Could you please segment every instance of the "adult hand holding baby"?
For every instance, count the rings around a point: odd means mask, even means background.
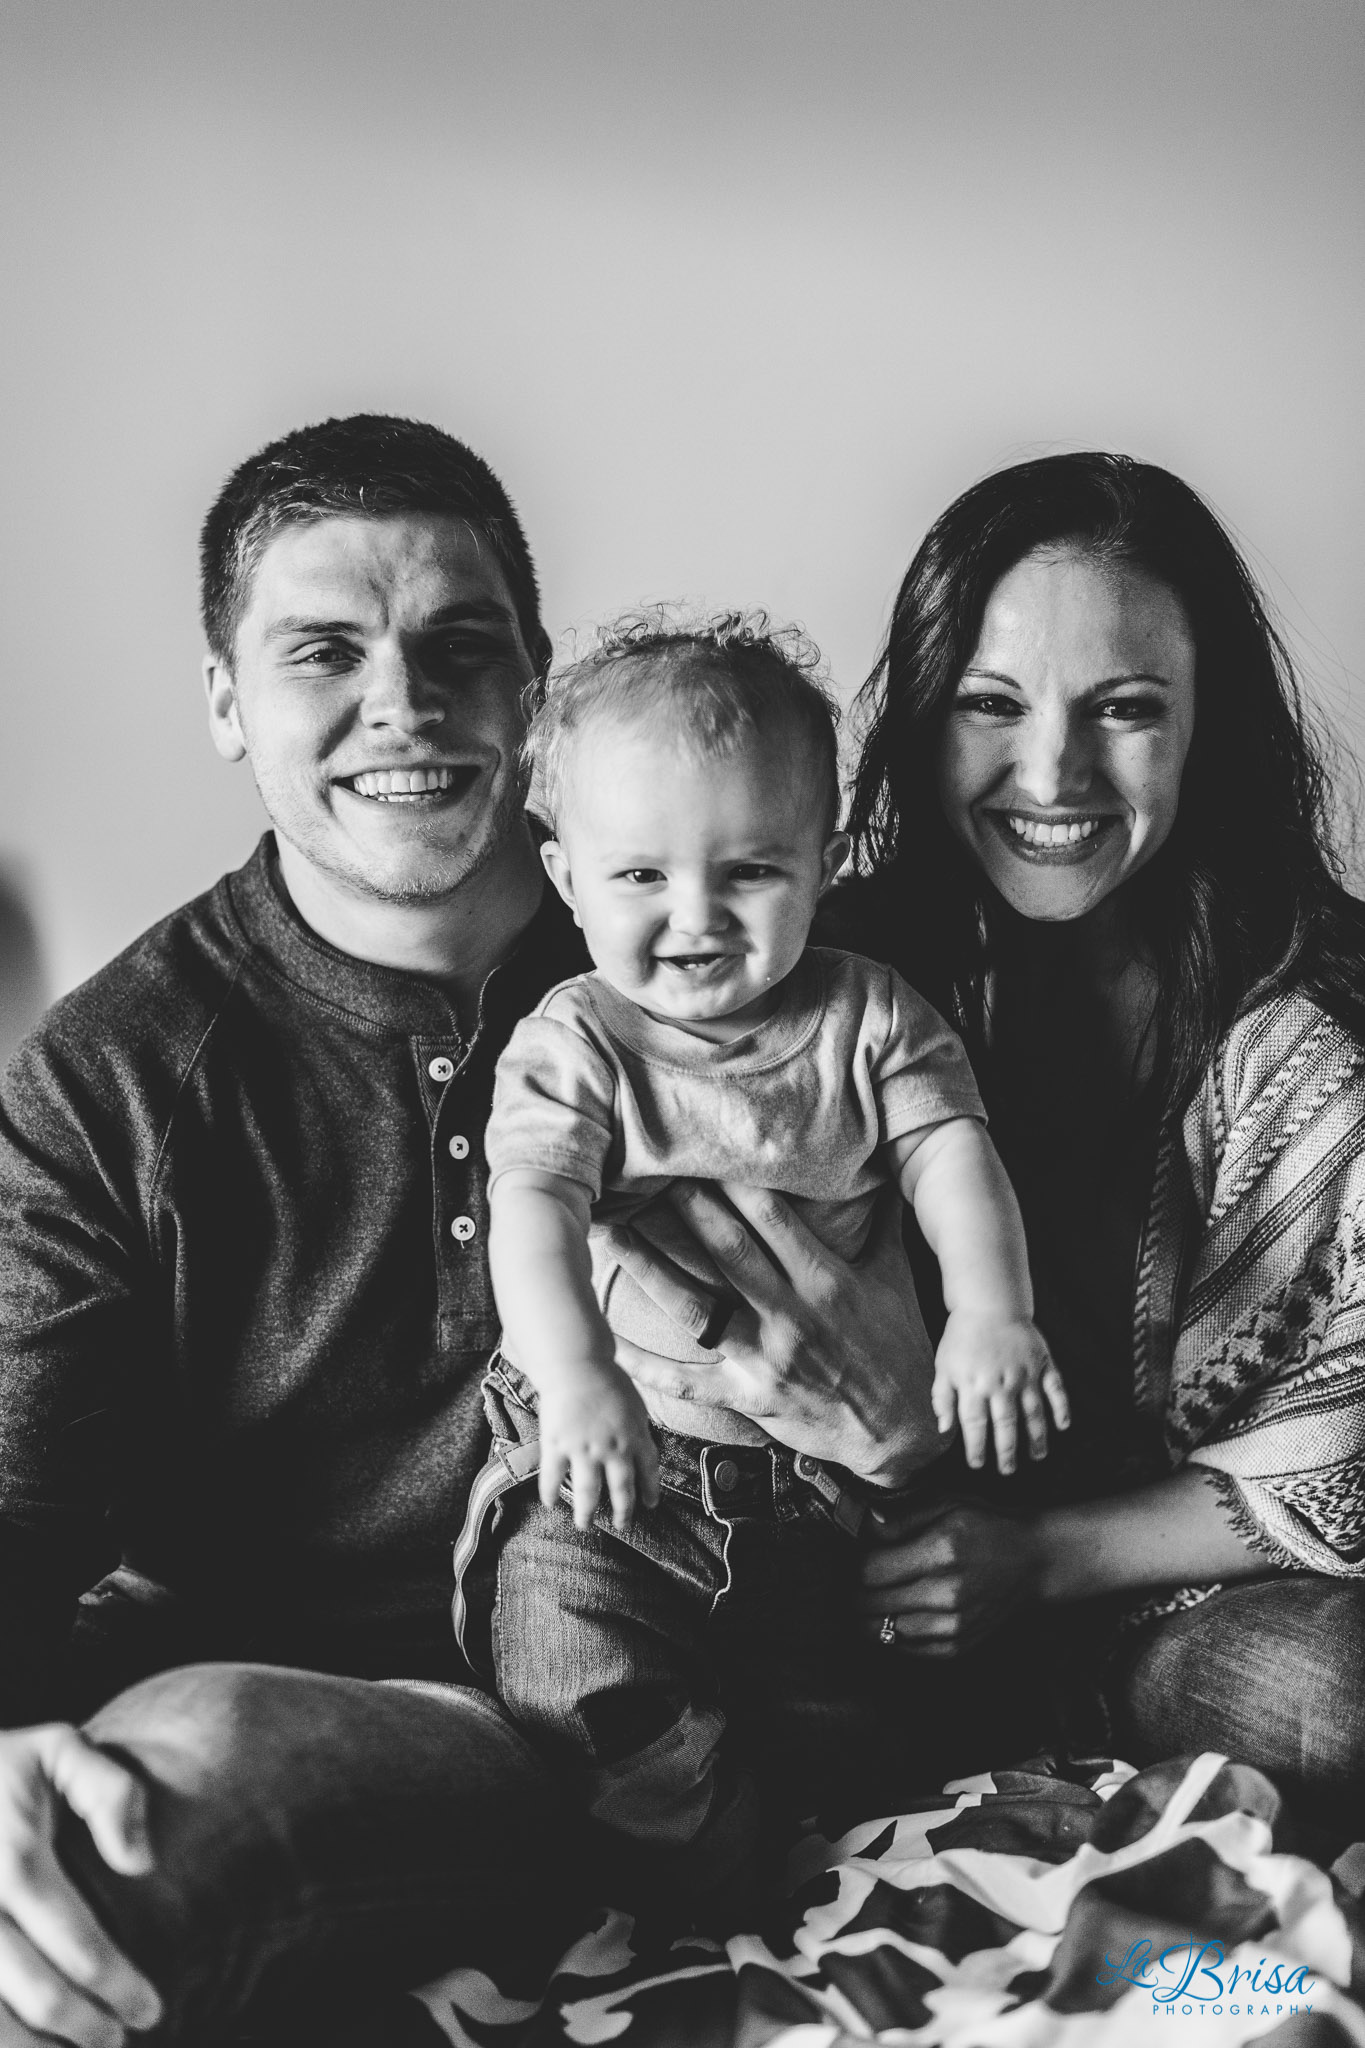
[[[854,1265],[827,1249],[779,1194],[729,1183],[678,1182],[671,1202],[740,1299],[718,1340],[723,1347],[712,1364],[679,1364],[617,1339],[617,1358],[642,1389],[681,1400],[726,1407],[751,1418],[787,1448],[839,1464],[874,1486],[898,1487],[939,1455],[942,1443],[930,1396],[934,1361],[901,1239],[901,1203],[893,1189],[882,1197],[866,1247]],[[649,1241],[642,1226],[614,1231],[612,1248],[622,1265],[654,1303],[692,1334],[700,1334],[714,1310],[714,1299]]]

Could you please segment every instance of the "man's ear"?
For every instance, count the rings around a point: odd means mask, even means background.
[[[581,929],[581,920],[576,909],[571,874],[567,855],[558,841],[552,839],[542,843],[539,850],[546,871],[555,888],[574,914],[574,921]]]
[[[820,891],[821,895],[828,889],[847,860],[851,847],[850,834],[837,830],[828,841],[823,852]]]
[[[203,662],[203,675],[208,705],[210,731],[214,746],[222,758],[231,762],[238,762],[246,757],[247,749],[240,721],[235,682],[227,666],[210,653]]]

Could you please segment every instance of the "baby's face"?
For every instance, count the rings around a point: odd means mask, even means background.
[[[754,735],[721,757],[695,754],[668,727],[619,729],[603,724],[580,734],[568,770],[558,837],[542,850],[548,872],[576,914],[599,972],[647,1013],[717,1040],[738,1036],[762,1018],[773,992],[801,956],[820,891],[836,872],[848,845],[842,833],[827,837],[813,770],[800,742]]]

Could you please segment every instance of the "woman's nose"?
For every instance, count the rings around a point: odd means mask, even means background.
[[[401,647],[382,647],[373,655],[362,698],[362,714],[367,724],[392,727],[412,734],[442,720],[445,710],[444,700],[414,657]]]
[[[1088,733],[1081,722],[1063,715],[1031,717],[1021,723],[1016,744],[1013,779],[1019,794],[1044,809],[1084,797],[1092,782],[1094,763]]]

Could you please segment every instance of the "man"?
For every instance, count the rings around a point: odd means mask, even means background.
[[[0,1700],[6,1725],[96,1710],[87,1728],[28,1727],[0,1741],[0,2041],[114,2042],[161,2019],[166,2038],[203,2040],[241,2011],[478,1958],[510,1981],[536,1970],[563,1929],[552,1890],[567,1825],[546,1772],[459,1665],[448,1625],[449,1548],[485,1450],[478,1380],[497,1333],[487,1275],[481,1136],[496,1058],[516,1018],[584,959],[572,926],[547,891],[521,806],[523,700],[549,657],[532,563],[514,509],[491,471],[457,441],[414,422],[363,416],[292,433],[240,466],[207,517],[202,554],[209,726],[220,754],[250,763],[273,827],[247,866],[168,919],[52,1011],[10,1069],[0,1130],[0,1598],[6,1640]],[[728,1212],[701,1193],[688,1212],[746,1300],[725,1340],[729,1391],[788,1441],[887,1483],[924,1459],[932,1417],[885,1415],[876,1360],[916,1336],[891,1237],[854,1279],[767,1196]],[[824,1377],[857,1387],[840,1442],[805,1441],[801,1388]],[[682,1320],[707,1312],[645,1248],[635,1270]]]

